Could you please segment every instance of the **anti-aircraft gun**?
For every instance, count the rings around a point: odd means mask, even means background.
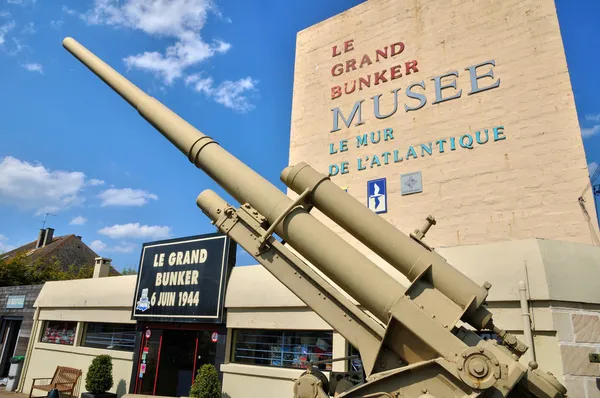
[[[205,190],[196,199],[197,204],[219,230],[234,240],[316,313],[359,350],[366,378],[357,385],[344,378],[346,390],[336,392],[336,396],[347,398],[404,397],[408,398],[515,397],[566,398],[566,388],[550,373],[541,371],[535,361],[523,366],[518,359],[529,349],[514,336],[495,325],[485,303],[491,284],[479,286],[456,269],[424,242],[425,234],[435,220],[429,217],[423,228],[407,236],[337,186],[328,178],[304,163],[285,168],[280,179],[299,196],[292,199],[154,98],[145,93],[72,38],[64,38],[63,46],[138,111],[140,115],[241,204],[239,208],[230,205],[213,191]],[[411,283],[407,289],[310,213],[313,206],[328,217],[407,277]],[[325,398],[329,396],[328,378],[308,362],[307,371],[293,383],[294,398]],[[469,325],[476,330],[493,330],[501,341],[486,340],[460,323]],[[312,265],[363,307],[356,305],[316,271]],[[309,262],[312,267],[288,248],[292,248]]]

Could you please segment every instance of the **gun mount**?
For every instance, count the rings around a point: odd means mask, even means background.
[[[338,397],[405,397],[438,398],[463,397],[527,397],[550,398],[566,397],[566,388],[551,374],[540,371],[535,361],[524,367],[518,360],[529,349],[513,335],[497,327],[484,304],[491,284],[478,285],[449,264],[422,240],[434,220],[430,217],[423,228],[407,236],[338,187],[328,178],[304,163],[286,168],[281,175],[282,181],[299,195],[294,199],[288,196],[158,101],[145,93],[72,38],[65,38],[63,46],[138,111],[140,115],[241,204],[239,208],[233,207],[211,190],[206,190],[197,197],[197,204],[219,230],[233,239],[315,312],[359,350],[367,379],[361,384],[339,383],[347,388]],[[407,277],[411,283],[407,289],[309,213],[314,206]],[[295,398],[326,397],[327,378],[309,364],[307,372],[294,382],[293,390]],[[501,344],[483,338],[459,322],[469,325],[476,330],[493,330],[501,338]],[[314,266],[363,307],[357,306],[316,271]],[[310,262],[312,267],[291,251],[288,245]],[[286,244],[276,239],[275,232]]]

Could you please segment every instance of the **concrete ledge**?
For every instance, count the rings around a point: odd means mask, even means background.
[[[221,365],[220,370],[226,374],[237,374],[245,376],[250,376],[263,377],[273,379],[279,379],[292,381],[306,371],[303,369],[295,369],[260,366],[253,365],[231,364],[227,364]],[[327,376],[329,376],[329,372],[322,372]]]
[[[34,351],[36,350],[53,351],[79,355],[93,356],[93,357],[104,354],[110,355],[114,359],[133,361],[133,352],[128,352],[122,351],[101,349],[88,347],[76,346],[67,346],[49,343],[37,342],[34,347]]]

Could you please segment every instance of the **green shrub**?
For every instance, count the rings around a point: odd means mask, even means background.
[[[205,364],[198,370],[197,375],[190,390],[189,396],[196,398],[221,398],[221,385],[219,380],[218,373],[214,365],[209,364]]]
[[[99,355],[93,359],[87,373],[85,386],[87,391],[93,394],[101,394],[106,392],[111,389],[113,385],[112,366],[112,358],[108,355]]]

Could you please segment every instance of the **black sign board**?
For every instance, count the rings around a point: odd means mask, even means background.
[[[212,234],[144,243],[142,250],[133,307],[132,319],[163,322],[223,323],[223,316],[225,290],[231,270],[235,263],[235,244],[225,235],[216,233]]]

